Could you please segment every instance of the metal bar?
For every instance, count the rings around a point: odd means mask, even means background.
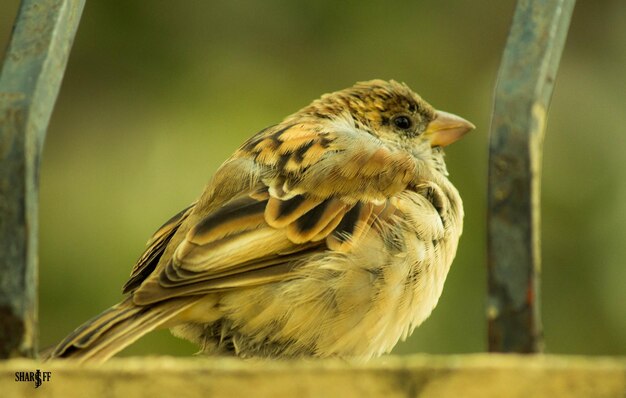
[[[543,351],[539,289],[541,262],[540,239],[540,183],[542,154],[546,116],[575,0],[518,0],[498,76],[490,134],[490,147],[488,193],[488,302],[487,307],[489,351],[527,353]]]
[[[0,74],[0,358],[20,356],[34,356],[37,349],[37,331],[38,178],[40,156],[48,124],[57,95],[84,4],[84,0],[22,0],[11,39]]]

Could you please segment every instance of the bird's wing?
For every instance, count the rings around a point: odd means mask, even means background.
[[[346,252],[378,221],[389,218],[396,209],[393,196],[405,188],[411,172],[415,167],[408,154],[386,148],[373,137],[345,137],[348,132],[338,130],[322,131],[312,125],[277,126],[252,138],[218,172],[207,192],[216,192],[228,178],[246,180],[245,188],[204,214],[198,204],[185,221],[186,235],[177,242],[170,258],[165,258],[132,294],[137,304],[146,304],[174,297],[202,294],[220,290],[246,287],[288,279],[292,276],[292,268],[312,254],[327,250]],[[228,164],[240,164],[243,159],[249,167],[246,176],[234,175]]]
[[[137,288],[145,278],[151,274],[155,269],[167,245],[173,236],[192,211],[197,202],[195,202],[172,217],[166,222],[156,231],[148,242],[147,247],[143,254],[137,261],[131,272],[130,278],[123,287],[123,293],[127,293]]]

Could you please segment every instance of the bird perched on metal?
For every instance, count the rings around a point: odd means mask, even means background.
[[[448,179],[442,148],[458,140],[475,126],[460,117],[436,110],[405,85],[394,81],[371,80],[321,97],[276,125],[266,128],[249,139],[221,166],[198,200],[166,222],[152,237],[124,287],[125,299],[75,330],[52,350],[50,358],[64,357],[101,363],[155,328],[171,328],[174,335],[196,342],[206,354],[280,358],[307,357],[335,357],[368,359],[388,352],[429,316],[441,294],[462,231],[463,209],[460,195]]]

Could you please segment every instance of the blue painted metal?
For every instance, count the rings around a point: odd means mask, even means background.
[[[34,356],[37,350],[37,273],[38,235],[38,175],[40,156],[48,124],[64,72],[70,50],[84,5],[84,0],[22,0],[10,42],[0,74],[0,358],[19,356]]]
[[[541,259],[540,252],[540,185],[543,138],[547,112],[574,5],[576,0],[519,0],[517,5],[498,76],[490,135],[488,198],[488,280],[489,292],[487,309],[489,350],[493,352],[537,352],[543,349],[539,293]]]

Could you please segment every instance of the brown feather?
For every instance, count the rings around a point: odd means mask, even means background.
[[[328,199],[323,202],[291,223],[287,228],[287,236],[293,243],[303,243],[311,241],[316,237],[346,208],[346,204],[337,199]]]
[[[123,293],[127,293],[137,288],[146,277],[155,270],[159,260],[171,238],[193,210],[197,202],[195,202],[178,213],[160,227],[153,235],[149,242],[147,248],[136,263],[131,272],[129,279],[123,287]]]
[[[277,198],[271,197],[268,202],[265,212],[265,219],[268,224],[274,228],[283,228],[290,224],[321,203],[319,199],[308,198],[304,196],[299,195],[287,200],[281,200]]]

